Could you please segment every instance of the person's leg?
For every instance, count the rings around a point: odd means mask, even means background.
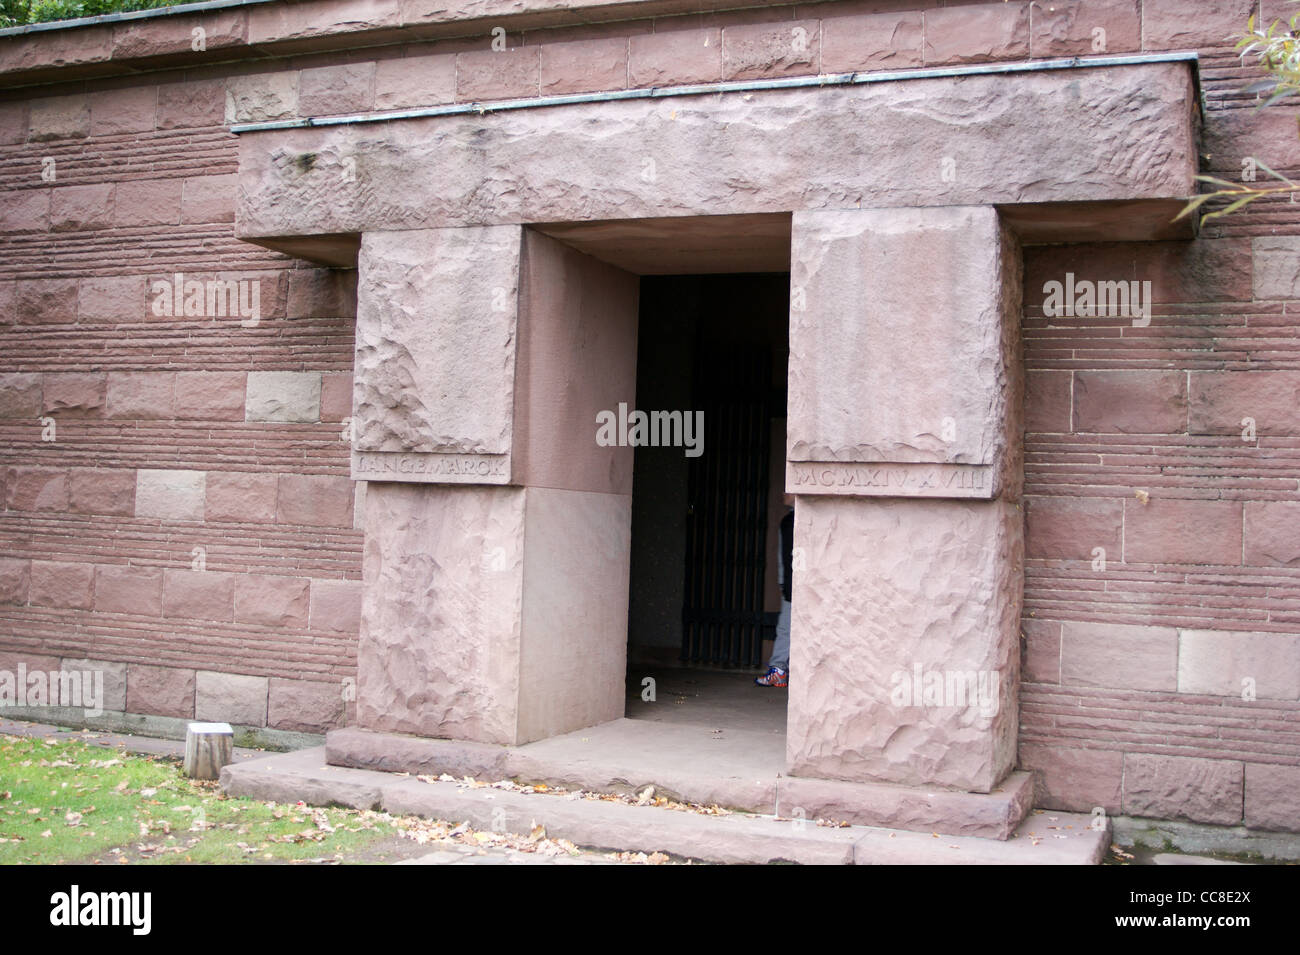
[[[789,662],[791,618],[791,603],[783,599],[777,623],[773,651],[768,665],[788,672]]]

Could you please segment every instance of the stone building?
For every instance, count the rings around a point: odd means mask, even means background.
[[[599,0],[433,3],[422,0],[218,0],[188,7],[0,31],[0,432],[0,671],[101,670],[106,678],[102,721],[163,731],[195,716],[288,735],[354,727],[339,739],[374,755],[403,735],[512,747],[622,718],[631,682],[669,661],[758,662],[776,591],[771,557],[782,488],[797,495],[793,652],[780,791],[802,804],[858,800],[864,820],[1000,834],[1030,806],[1300,832],[1300,247],[1298,207],[1280,197],[1203,226],[1175,218],[1202,172],[1239,180],[1263,163],[1292,174],[1300,164],[1294,112],[1240,92],[1259,72],[1232,50],[1258,0],[1064,0],[1057,2]],[[596,440],[598,414],[620,410],[705,411],[701,453]]]

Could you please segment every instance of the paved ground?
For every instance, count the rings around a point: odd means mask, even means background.
[[[778,735],[784,740],[786,729],[788,689],[759,687],[753,681],[760,672],[661,668],[632,665],[628,669],[626,718],[702,726]],[[646,688],[642,682],[646,677],[654,680],[654,701],[643,699]]]

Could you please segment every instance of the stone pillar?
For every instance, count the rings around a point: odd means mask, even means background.
[[[1022,558],[1019,319],[1020,257],[1015,241],[988,206],[795,213],[793,223],[787,489],[797,494],[788,755],[793,775],[989,792],[1014,767]]]
[[[637,280],[518,225],[365,234],[360,256],[353,426],[353,477],[367,481],[364,591],[358,662],[357,724],[362,728],[514,745],[622,716],[630,533],[632,449],[596,446],[596,411],[634,400]]]

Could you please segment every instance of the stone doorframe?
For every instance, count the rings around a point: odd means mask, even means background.
[[[787,487],[799,496],[787,760],[791,775],[989,792],[1015,765],[1022,567],[1020,366],[1021,243],[1185,237],[1169,224],[1197,173],[1194,61],[1136,57],[828,83],[725,84],[716,91],[657,91],[647,98],[565,97],[562,105],[499,104],[487,115],[441,110],[288,129],[282,124],[240,127],[239,237],[292,254],[359,269],[352,452],[352,475],[368,484],[357,721],[365,729],[515,745],[622,716],[629,572],[632,450],[595,444],[595,412],[634,400],[637,276],[602,259],[599,229],[654,235],[665,221],[679,253],[713,216],[790,217],[791,303]],[[905,696],[937,673],[989,675],[997,707],[919,705]]]

